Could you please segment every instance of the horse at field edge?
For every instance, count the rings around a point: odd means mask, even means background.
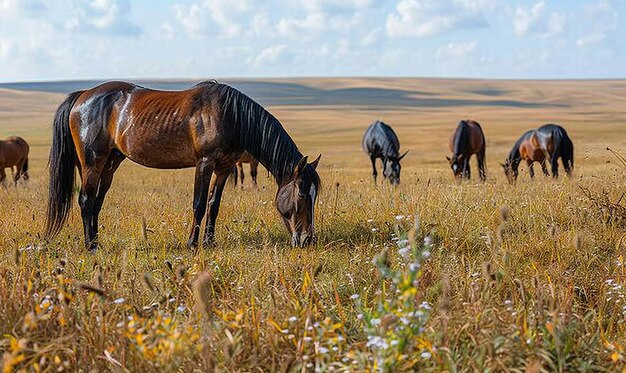
[[[243,167],[243,163],[249,163],[250,169],[250,174],[252,181],[254,187],[257,188],[257,178],[259,161],[253,157],[247,152],[244,152],[241,157],[237,161],[235,167],[233,170],[233,178],[234,186],[237,187],[238,183],[241,183],[241,188],[245,187],[244,186],[244,181],[245,175]]]
[[[208,208],[203,245],[208,246],[214,243],[215,227],[224,185],[236,162],[246,150],[270,171],[277,183],[276,206],[290,235],[292,246],[310,245],[315,240],[314,219],[314,207],[320,187],[320,179],[316,170],[320,156],[310,164],[277,119],[254,100],[232,87],[212,80],[181,91],[159,91],[124,82],[108,82],[87,90],[71,93],[59,107],[54,117],[52,146],[50,153],[49,199],[47,212],[46,235],[48,240],[60,231],[70,212],[76,167],[81,180],[79,198],[86,248],[91,251],[98,249],[98,217],[115,172],[123,160],[127,158],[146,167],[165,169],[195,167],[192,228],[187,244],[191,247],[197,247],[202,221]]]
[[[6,187],[6,174],[4,170],[6,168],[10,168],[13,173],[13,178],[14,184],[17,188],[17,184],[20,179],[27,180],[29,179],[28,168],[29,144],[22,138],[17,136],[11,136],[4,140],[0,140],[0,184],[4,187]]]
[[[479,171],[479,175],[482,182],[486,180],[485,163],[485,159],[486,143],[484,134],[479,123],[472,120],[461,120],[458,124],[456,129],[451,136],[449,142],[449,148],[452,153],[451,157],[446,156],[454,175],[458,179],[463,178],[470,179],[471,173],[469,161],[472,155],[476,154]]]
[[[507,158],[502,166],[509,182],[512,183],[517,181],[519,164],[524,159],[529,167],[529,173],[532,179],[534,176],[533,166],[534,162],[539,162],[542,168],[544,175],[549,176],[546,165],[547,161],[551,164],[552,178],[558,178],[558,159],[560,158],[567,175],[571,177],[574,164],[574,150],[572,141],[566,131],[562,126],[554,124],[546,124],[535,130],[530,130],[526,132],[516,141]]]

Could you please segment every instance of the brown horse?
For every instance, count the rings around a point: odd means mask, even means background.
[[[310,244],[315,237],[313,210],[321,182],[316,171],[320,156],[310,165],[277,119],[252,99],[230,86],[211,81],[202,83],[184,91],[158,91],[123,82],[109,82],[85,91],[74,92],[61,104],[56,113],[53,126],[53,140],[50,155],[50,177],[46,237],[51,238],[61,229],[69,214],[76,166],[81,179],[79,199],[87,249],[94,250],[98,247],[98,216],[116,170],[125,158],[148,167],[164,169],[196,167],[193,206],[193,223],[187,246],[197,247],[201,224],[208,206],[208,213],[203,244],[207,246],[213,243],[216,220],[225,183],[235,164],[245,150],[271,171],[278,185],[276,205],[292,237],[292,244],[300,246]]]
[[[28,181],[28,162],[29,146],[23,138],[19,137],[10,137],[5,140],[0,140],[0,184],[4,187],[6,187],[6,174],[4,170],[6,168],[10,168],[13,173],[13,180],[16,187],[20,177]],[[15,171],[13,171],[13,167],[16,167]]]
[[[244,152],[236,163],[236,167],[233,171],[234,186],[236,187],[239,180],[241,184],[242,189],[245,176],[243,168],[243,163],[249,163],[250,167],[250,173],[254,187],[257,188],[257,173],[259,162],[258,160],[251,156],[248,152]]]
[[[476,154],[480,178],[484,182],[486,178],[485,167],[485,157],[486,143],[484,134],[479,123],[472,120],[463,120],[459,122],[455,131],[450,138],[449,143],[449,148],[452,153],[452,157],[446,157],[449,163],[454,175],[456,179],[465,178],[470,179],[471,172],[469,162],[471,155]]]
[[[558,166],[557,162],[560,157],[568,177],[572,175],[574,151],[573,144],[567,133],[563,127],[555,124],[546,124],[535,130],[530,130],[524,133],[517,141],[514,145],[507,158],[502,166],[509,182],[512,183],[517,179],[519,164],[523,159],[529,167],[530,178],[534,177],[533,162],[539,162],[543,171],[544,175],[549,176],[547,168],[547,163],[551,163],[552,175],[554,178],[558,177]]]

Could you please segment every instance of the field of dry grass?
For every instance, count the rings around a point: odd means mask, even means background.
[[[626,155],[626,81],[487,81],[420,79],[296,79],[238,82],[277,116],[306,155],[323,154],[319,171],[324,185],[316,212],[319,241],[312,248],[294,249],[273,205],[275,184],[260,171],[258,191],[248,187],[225,192],[216,232],[218,244],[214,249],[193,251],[185,247],[191,216],[193,170],[168,171],[147,169],[126,161],[117,173],[100,217],[102,249],[92,256],[84,251],[80,214],[75,207],[66,227],[51,244],[41,242],[47,193],[47,159],[52,114],[65,95],[57,93],[0,88],[0,137],[19,135],[31,142],[30,182],[0,192],[0,355],[4,371],[172,371],[315,371],[413,370],[428,371],[624,371],[626,367],[626,208],[623,201],[626,167],[613,152]],[[548,122],[564,124],[576,146],[575,171],[573,179],[530,179],[524,169],[516,185],[508,185],[499,165],[521,132]],[[403,160],[402,185],[396,189],[371,184],[369,160],[359,148],[364,127],[377,118],[393,125],[409,155]],[[448,136],[463,117],[480,121],[487,137],[487,182],[454,182],[446,161]]]

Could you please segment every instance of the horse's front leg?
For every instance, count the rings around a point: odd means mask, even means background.
[[[377,181],[377,177],[378,173],[376,167],[376,157],[372,155],[370,157],[373,170],[373,171],[372,175],[373,179],[375,185]]]
[[[558,158],[555,156],[554,156],[550,159],[551,165],[552,177],[554,178],[558,178]]]
[[[213,164],[209,161],[207,157],[203,157],[197,161],[196,167],[194,187],[193,212],[193,223],[189,239],[187,243],[187,247],[197,247],[202,219],[203,219],[206,212],[208,191],[212,173],[213,173]]]
[[[215,174],[211,180],[210,195],[208,206],[209,213],[207,221],[203,243],[204,246],[207,247],[213,244],[215,240],[215,226],[224,187],[228,177],[228,173],[222,173],[218,174]]]
[[[466,156],[468,157],[464,157],[463,162],[463,174],[464,178],[468,179],[468,181],[471,177],[470,159],[470,156]]]

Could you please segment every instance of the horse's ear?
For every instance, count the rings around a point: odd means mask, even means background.
[[[452,161],[450,157],[448,156],[445,157],[449,163],[450,162]]]
[[[307,164],[308,158],[307,156],[304,156],[298,163],[295,168],[293,174],[296,176],[300,174],[305,168]]]
[[[321,154],[319,154],[317,158],[312,162],[309,164],[313,169],[317,169],[315,168],[317,167],[321,157]]]
[[[402,160],[407,154],[409,151],[408,149],[407,151],[398,158],[398,161]]]
[[[498,163],[504,168],[506,168],[506,165],[502,163]]]

